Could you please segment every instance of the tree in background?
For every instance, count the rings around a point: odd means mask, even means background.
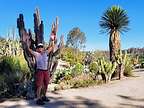
[[[80,28],[76,27],[71,30],[70,31],[67,36],[66,46],[68,47],[72,47],[74,50],[74,54],[75,58],[74,56],[74,61],[78,62],[77,61],[77,57],[75,56],[77,56],[80,49],[85,47],[86,37],[85,38],[85,33],[80,30]]]
[[[77,26],[76,28],[74,28],[71,30],[70,31],[67,36],[67,39],[66,46],[72,47],[76,49],[82,49],[80,48],[84,47],[84,45],[86,41],[85,33],[81,31]]]

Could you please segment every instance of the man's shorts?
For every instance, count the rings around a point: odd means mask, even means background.
[[[37,70],[36,75],[35,73],[36,81],[36,87],[38,88],[42,86],[44,86],[47,90],[48,83],[49,85],[50,76],[48,71],[46,70]]]

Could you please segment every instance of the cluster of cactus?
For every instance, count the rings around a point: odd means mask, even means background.
[[[117,64],[117,68],[116,72],[120,80],[124,75],[124,71],[126,66],[126,64],[128,61],[129,63],[127,53],[123,54],[122,55],[122,51],[120,50],[116,53],[115,58]]]
[[[20,55],[21,51],[21,47],[19,41],[17,40],[13,40],[9,38],[10,39],[6,39],[2,41],[1,40],[0,47],[1,51],[0,49],[0,55],[3,56],[13,56]]]
[[[123,54],[122,55],[122,51],[120,49],[115,56],[115,57],[117,64],[121,64],[125,65],[127,58],[127,53]]]
[[[105,75],[105,81],[108,82],[111,80],[112,74],[113,74],[115,70],[117,65],[116,62],[113,63],[109,61],[107,61],[103,58],[99,60],[98,59],[99,67],[99,72],[104,75]]]
[[[98,71],[95,73],[101,74],[102,78],[105,82],[109,82],[111,79],[112,75],[114,72],[116,68],[117,64],[116,62],[113,63],[104,59],[105,58],[100,58],[102,59],[98,59],[95,63],[95,64],[97,68],[96,70]]]

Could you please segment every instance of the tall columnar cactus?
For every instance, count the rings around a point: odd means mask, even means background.
[[[21,49],[19,41],[15,39],[15,40],[10,39],[12,38],[9,38],[5,39],[2,40],[1,38],[0,42],[1,40],[0,47],[0,56],[13,56],[20,55],[20,51]]]
[[[43,43],[44,41],[44,36],[43,38],[44,32],[44,28],[43,21],[41,21],[40,17],[40,13],[38,8],[36,8],[36,10],[33,16],[34,16],[34,25],[35,39],[36,39],[35,44],[37,45],[39,43]]]
[[[32,45],[36,43],[32,43],[35,41],[33,40],[32,39],[30,33],[31,32],[27,33],[24,22],[23,14],[19,14],[19,18],[17,20],[17,27],[19,32],[20,40],[21,44],[22,42],[22,47],[25,59],[26,60],[31,71],[32,72],[34,72],[35,68],[35,61],[33,56],[28,52],[27,47],[27,46],[31,46],[31,47],[36,45]],[[36,47],[32,48],[32,49],[36,49],[34,48]]]

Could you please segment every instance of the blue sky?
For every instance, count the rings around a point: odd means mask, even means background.
[[[27,29],[30,28],[33,30],[33,14],[36,7],[40,7],[41,17],[44,22],[45,34],[45,40],[48,40],[51,28],[51,24],[52,22],[55,18],[57,15],[60,19],[60,23],[59,28],[58,35],[64,34],[66,40],[68,32],[74,27],[78,27],[82,30],[81,31],[85,32],[87,40],[86,45],[86,50],[97,50],[95,49],[104,50],[108,50],[108,35],[106,34],[100,34],[100,30],[99,23],[100,19],[103,14],[105,10],[113,5],[118,5],[120,6],[127,11],[130,21],[129,27],[130,29],[128,32],[121,35],[121,39],[122,49],[124,49],[132,47],[144,47],[144,11],[144,0],[0,0],[0,36],[5,36],[8,32],[8,30],[14,27],[16,28],[16,20],[19,14],[22,13],[24,14],[25,23]]]

